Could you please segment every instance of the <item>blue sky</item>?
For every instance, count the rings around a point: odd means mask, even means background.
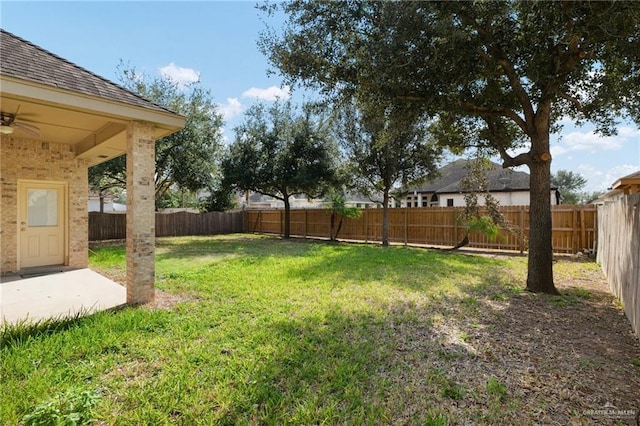
[[[255,9],[254,1],[145,2],[25,2],[1,1],[0,6],[0,25],[6,30],[106,78],[116,81],[116,67],[121,59],[149,75],[164,74],[184,82],[199,78],[205,88],[209,88],[226,120],[225,134],[228,139],[234,138],[232,128],[241,122],[243,112],[255,101],[273,101],[276,96],[302,98],[281,85],[283,80],[279,75],[268,75],[269,64],[257,47],[258,35],[265,27],[263,15]],[[567,121],[561,139],[552,135],[552,172],[563,169],[580,173],[589,181],[585,190],[604,190],[620,177],[640,169],[640,131],[634,123],[621,123],[618,136],[602,138],[595,135],[590,127],[577,128]],[[277,27],[281,22],[269,22]]]

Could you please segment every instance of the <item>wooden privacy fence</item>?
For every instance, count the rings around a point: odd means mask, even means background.
[[[199,214],[186,212],[168,213],[170,214],[156,213],[155,223],[156,237],[196,235],[210,235],[243,232],[245,223],[244,212],[212,212]],[[89,212],[89,240],[94,241],[126,238],[126,214],[120,214]]]
[[[597,261],[602,267],[612,292],[622,301],[626,315],[630,321],[636,334],[640,337],[640,193],[628,195],[619,200],[598,207],[598,246]]]
[[[458,220],[463,208],[459,207],[428,207],[424,208],[397,208],[389,209],[389,242],[421,245],[454,246],[464,238],[465,230]],[[595,250],[597,222],[595,205],[560,205],[552,206],[553,250],[557,253],[575,253],[585,250]],[[529,230],[529,215],[528,206],[502,206],[501,210],[509,222],[523,231],[520,235],[502,231],[495,241],[490,241],[485,235],[475,232],[469,235],[469,247],[521,251],[526,250]],[[330,221],[331,211],[322,209],[291,210],[290,232],[292,236],[324,238],[330,238]],[[364,209],[362,217],[352,220],[345,219],[338,238],[346,240],[371,241],[381,241],[383,209]],[[282,234],[284,227],[284,210],[252,210],[247,212],[247,232],[275,234]]]

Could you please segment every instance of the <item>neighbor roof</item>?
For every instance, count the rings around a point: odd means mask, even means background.
[[[101,98],[130,105],[163,112],[175,113],[147,100],[132,92],[79,66],[9,32],[0,28],[0,74],[11,77]]]
[[[613,189],[618,189],[623,190],[626,194],[638,192],[640,188],[640,171],[637,171],[616,180],[612,186]]]
[[[435,193],[457,193],[464,192],[461,188],[461,181],[468,173],[468,168],[469,160],[460,159],[446,165],[438,170],[438,177],[427,181],[420,186],[407,188],[408,192]],[[529,174],[504,168],[498,164],[492,162],[490,170],[488,174],[489,186],[489,191],[493,192],[508,191],[529,191]]]

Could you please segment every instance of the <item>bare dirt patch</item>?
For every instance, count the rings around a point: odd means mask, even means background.
[[[396,423],[410,424],[412,419],[431,409],[433,418],[441,416],[453,424],[541,424],[550,425],[635,424],[640,407],[640,344],[615,297],[610,292],[602,273],[592,261],[567,257],[556,260],[556,285],[562,296],[552,296],[516,291],[508,295],[486,293],[457,300],[444,300],[436,306],[424,307],[417,325],[402,325],[393,335],[398,349],[395,355],[396,373],[386,372],[394,390],[392,398],[382,403],[397,411]],[[424,399],[439,402],[435,407],[425,407]],[[568,267],[566,262],[578,262]],[[418,324],[432,324],[425,327]]]

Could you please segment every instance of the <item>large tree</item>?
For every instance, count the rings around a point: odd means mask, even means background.
[[[360,93],[352,103],[340,102],[341,107],[336,110],[338,118],[334,124],[347,161],[347,170],[351,171],[351,185],[361,193],[373,199],[382,195],[383,214],[382,227],[382,246],[389,246],[388,210],[392,192],[399,187],[421,180],[427,179],[435,173],[440,155],[440,148],[430,139],[427,125],[416,112],[415,108],[394,103],[386,105],[378,98],[370,93]]]
[[[219,165],[222,155],[222,129],[223,121],[211,94],[208,90],[204,89],[199,81],[184,87],[177,82],[167,77],[152,77],[139,73],[133,68],[121,64],[118,68],[120,83],[126,88],[147,99],[186,117],[185,127],[179,131],[161,139],[156,142],[155,168],[155,189],[156,207],[160,207],[169,189],[194,192],[214,188],[219,180]],[[126,186],[126,163],[123,156],[91,168],[88,173],[91,186],[97,190],[109,187]]]
[[[446,141],[458,148],[470,144],[490,146],[502,157],[504,167],[527,165],[530,171],[531,195],[527,289],[536,292],[556,293],[552,272],[551,209],[548,197],[551,176],[550,132],[557,130],[560,117],[567,116],[578,122],[592,121],[603,134],[615,132],[615,118],[624,112],[640,122],[640,99],[637,95],[640,83],[640,2],[571,1],[555,2],[523,1],[427,2],[309,2],[295,0],[276,5],[288,15],[288,23],[282,33],[266,32],[261,40],[263,50],[278,69],[293,82],[316,87],[331,95],[364,89],[387,94],[391,98],[420,102],[432,114],[437,114]]]
[[[276,102],[269,106],[255,103],[245,114],[244,122],[235,129],[236,138],[230,148],[228,157],[223,161],[222,168],[226,184],[239,190],[252,191],[283,201],[285,209],[284,228],[284,238],[290,237],[290,196],[304,194],[311,198],[320,197],[337,182],[337,151],[326,120],[314,113],[309,105],[305,105],[300,112],[289,102]]]

